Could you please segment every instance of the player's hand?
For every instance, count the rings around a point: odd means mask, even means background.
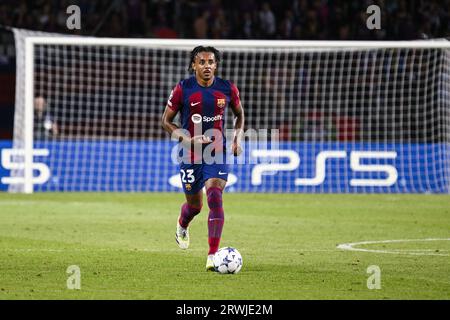
[[[242,149],[239,144],[235,143],[233,143],[232,146],[232,153],[235,157],[239,156],[242,152]]]
[[[208,144],[212,142],[212,140],[211,138],[204,135],[199,135],[197,136],[193,136],[191,139],[191,145],[200,144]]]

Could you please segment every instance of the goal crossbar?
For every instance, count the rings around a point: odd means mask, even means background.
[[[240,55],[243,51],[261,58],[260,53],[269,53],[265,58],[269,66],[275,63],[279,66],[279,70],[289,70],[289,62],[280,59],[279,52],[308,54],[323,53],[323,66],[328,69],[324,72],[315,70],[312,60],[307,60],[302,57],[296,62],[312,74],[303,73],[299,76],[308,76],[309,82],[301,84],[308,91],[304,91],[306,102],[318,106],[319,110],[333,101],[333,91],[344,90],[337,94],[338,99],[336,103],[338,110],[346,112],[357,105],[364,97],[355,91],[350,94],[350,76],[357,80],[361,69],[347,73],[343,71],[344,63],[331,56],[337,52],[336,57],[340,57],[340,52],[350,52],[353,56],[349,58],[358,63],[362,62],[361,57],[374,51],[374,57],[383,50],[411,50],[414,56],[417,48],[417,58],[434,73],[430,75],[430,83],[423,79],[430,86],[425,89],[430,103],[441,103],[444,109],[439,109],[442,114],[435,114],[444,120],[437,123],[446,130],[443,134],[448,135],[447,103],[444,105],[442,101],[447,98],[448,84],[448,68],[450,41],[443,39],[404,41],[293,41],[239,40],[149,39],[104,38],[52,35],[45,34],[40,36],[30,35],[23,37],[22,65],[21,90],[16,90],[22,97],[22,124],[19,148],[23,150],[23,172],[24,182],[22,192],[33,193],[33,142],[34,100],[36,84],[34,74],[36,69],[35,50],[47,50],[42,48],[48,46],[51,51],[51,46],[100,47],[111,47],[115,50],[124,50],[120,47],[140,48],[157,51],[162,50],[171,54],[176,51],[190,51],[196,45],[215,46],[221,50],[247,58],[249,55]],[[384,86],[381,74],[384,70],[383,61],[392,68],[387,75],[387,79],[392,78],[392,84],[386,86],[394,91],[397,83],[406,85],[405,78],[413,75],[412,71],[400,73],[397,54],[392,61],[380,54],[381,63],[372,66],[372,73],[361,76],[372,82],[379,89],[367,89],[368,103],[381,107],[380,87]],[[281,97],[286,100],[288,108],[292,109],[297,98],[288,85],[287,79],[280,79],[276,73],[272,81],[279,81],[275,97]],[[444,49],[442,58],[444,62],[439,65],[421,50]],[[260,85],[264,85],[263,76],[259,74],[259,63],[253,57],[249,66],[258,78]],[[256,100],[255,109],[259,102],[267,113],[261,120],[267,122],[270,116],[268,101]],[[392,99],[398,103],[410,103],[412,98],[400,95]],[[412,92],[412,81],[401,89],[407,92]],[[449,168],[445,166],[439,168],[448,179]],[[447,155],[439,155],[437,161],[448,161]],[[266,94],[258,87],[256,93],[259,98]],[[304,180],[311,184],[314,179],[297,179],[301,184]],[[234,72],[232,78],[236,78],[236,67],[228,68]],[[241,82],[251,83],[245,74]],[[380,117],[377,122],[386,121],[386,118]],[[357,163],[356,167],[360,170],[363,165]],[[326,78],[325,87],[320,84]],[[327,118],[329,125],[333,119]],[[317,140],[320,144],[325,140]],[[163,89],[169,94],[168,88]],[[441,90],[438,96],[436,90]],[[384,107],[389,106],[386,101]],[[416,164],[410,161],[411,166]],[[438,73],[444,75],[437,77]],[[271,53],[275,53],[272,58]],[[343,79],[338,81],[338,77]]]

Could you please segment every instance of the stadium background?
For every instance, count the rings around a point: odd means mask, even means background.
[[[72,1],[42,0],[34,1],[3,0],[0,4],[0,25],[42,31],[103,37],[173,38],[247,39],[310,40],[406,40],[428,38],[448,37],[450,28],[450,1],[401,0],[381,1],[335,1],[331,0],[263,1],[248,0],[244,1],[220,1],[157,0],[141,1],[137,0],[99,1],[76,0]],[[15,74],[15,53],[12,33],[4,30],[0,30],[0,139],[12,139],[13,126]],[[66,8],[72,4],[80,5],[82,15],[82,29],[70,31],[66,27]],[[378,4],[381,9],[381,30],[368,30],[366,26],[367,13],[365,11],[370,4]]]

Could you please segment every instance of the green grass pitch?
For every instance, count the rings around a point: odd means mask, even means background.
[[[368,250],[382,250],[388,253],[339,250],[337,244],[366,241],[439,238],[450,239],[450,199],[448,195],[335,195],[224,194],[225,222],[221,246],[234,246],[241,252],[244,262],[241,272],[235,275],[208,273],[204,270],[207,251],[207,218],[208,210],[206,205],[191,225],[191,247],[184,251],[177,248],[174,238],[177,217],[184,198],[183,194],[153,193],[122,194],[112,193],[51,193],[27,195],[0,194],[0,299],[221,299],[450,299],[450,240],[376,243],[356,246]],[[67,279],[72,275],[66,272],[71,264],[80,267],[81,290],[67,289]],[[379,266],[381,289],[368,289],[374,275],[367,268],[373,265]]]

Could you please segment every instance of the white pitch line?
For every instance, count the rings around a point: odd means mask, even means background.
[[[433,252],[434,253],[424,252],[410,252],[413,251],[418,251],[417,249],[413,249],[409,251],[406,249],[400,250],[402,249],[383,250],[356,248],[355,246],[374,244],[389,243],[419,242],[438,241],[450,241],[450,238],[428,238],[424,239],[408,239],[388,240],[370,241],[366,241],[350,243],[338,244],[337,249],[352,251],[368,252],[375,253],[397,254],[410,255],[419,255],[442,256],[450,256],[450,254],[445,254]],[[430,249],[425,249],[422,251],[427,251]],[[443,251],[448,251],[447,249]]]

